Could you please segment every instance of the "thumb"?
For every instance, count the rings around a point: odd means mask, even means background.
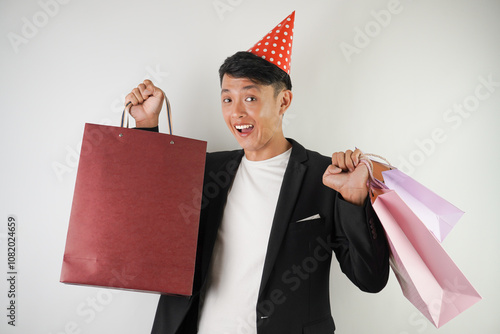
[[[325,171],[325,172],[322,179],[324,185],[333,189],[337,190],[341,181],[339,178],[341,173],[342,173],[342,169],[336,166],[330,165]]]
[[[340,167],[332,165],[329,165],[325,172],[325,176],[327,174],[337,174],[342,173],[342,169]]]

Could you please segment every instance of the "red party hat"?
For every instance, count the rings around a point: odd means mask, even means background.
[[[291,54],[293,41],[293,34],[295,11],[286,18],[251,48],[248,51],[268,61],[277,66],[290,75]]]

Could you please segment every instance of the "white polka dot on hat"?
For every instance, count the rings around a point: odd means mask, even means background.
[[[291,54],[295,13],[294,11],[250,49],[248,51],[267,60],[280,68],[290,75]],[[263,49],[258,47],[263,39],[272,41],[274,42],[265,44],[269,47]],[[288,57],[283,59],[284,54]]]

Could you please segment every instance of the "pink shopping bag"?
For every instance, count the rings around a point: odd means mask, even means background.
[[[390,263],[405,297],[425,316],[438,328],[457,316],[478,301],[482,298],[448,255],[440,243],[420,219],[401,198],[395,190],[388,189],[386,185],[372,177],[370,193],[373,207],[383,226],[389,242],[391,252]]]

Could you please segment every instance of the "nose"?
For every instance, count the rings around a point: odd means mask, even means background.
[[[238,99],[234,104],[233,102],[233,106],[231,114],[232,118],[242,118],[246,116],[246,111],[244,106],[243,101],[242,101]]]

